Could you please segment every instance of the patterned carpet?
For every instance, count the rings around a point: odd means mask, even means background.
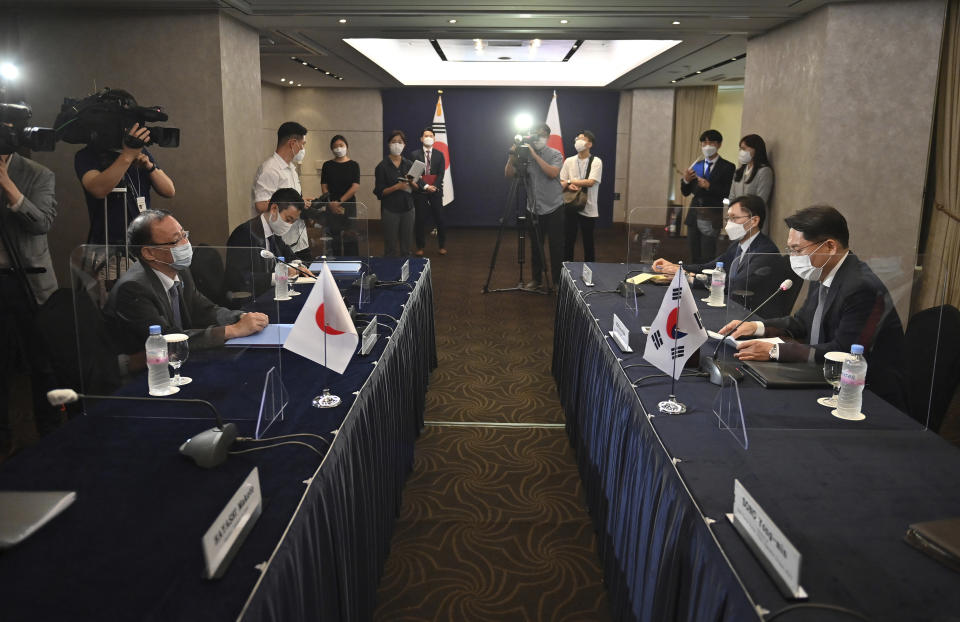
[[[610,619],[592,528],[585,508],[573,454],[562,426],[563,416],[550,373],[555,297],[522,292],[482,293],[496,237],[496,230],[455,230],[448,235],[449,255],[441,256],[427,244],[433,268],[439,366],[432,376],[425,417],[428,423],[417,445],[414,470],[405,488],[403,504],[378,596],[377,621],[602,621]],[[516,232],[505,232],[490,289],[517,285]],[[598,260],[613,261],[620,236],[612,230],[598,235]]]

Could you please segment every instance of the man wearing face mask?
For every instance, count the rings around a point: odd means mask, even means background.
[[[793,271],[801,278],[810,282],[808,296],[800,309],[792,315],[759,321],[747,321],[734,331],[737,321],[726,325],[720,332],[725,334],[732,331],[735,338],[753,336],[780,337],[790,340],[780,345],[751,340],[740,343],[736,357],[741,360],[809,361],[821,365],[827,351],[849,352],[853,344],[863,344],[868,365],[867,383],[870,389],[894,405],[904,405],[902,378],[898,366],[903,359],[903,329],[888,290],[867,264],[848,250],[849,234],[845,218],[831,206],[810,206],[785,219],[788,226],[788,251]]]
[[[252,198],[254,209],[253,216],[266,212],[269,207],[269,199],[279,188],[292,188],[301,193],[301,185],[296,166],[304,162],[307,128],[296,122],[289,121],[282,124],[277,131],[277,146],[274,154],[260,165],[257,171],[252,191]],[[284,236],[284,240],[301,259],[307,260],[311,259],[305,224],[300,219],[297,224]]]
[[[531,161],[527,168],[527,209],[533,215],[528,221],[532,252],[531,265],[534,278],[525,285],[527,289],[537,290],[543,288],[544,259],[543,255],[544,237],[549,243],[552,283],[559,283],[563,257],[565,238],[562,188],[559,178],[563,157],[559,151],[546,145],[551,132],[549,125],[543,124],[533,128],[533,144],[529,145]],[[512,145],[505,169],[505,176],[514,177],[520,168],[515,154],[517,145]]]
[[[273,253],[275,257],[282,257],[291,262],[294,253],[282,238],[300,218],[304,205],[303,197],[293,188],[281,188],[270,197],[268,210],[240,225],[233,231],[227,242],[228,246],[224,276],[224,286],[229,293],[248,292],[255,297],[269,289],[273,283],[275,260],[261,257],[260,251],[265,249]],[[313,276],[306,268],[300,268],[306,276]],[[297,270],[289,268],[292,277],[297,274]]]
[[[219,347],[225,340],[257,333],[268,325],[268,317],[261,313],[244,313],[217,306],[196,289],[189,267],[193,258],[188,232],[183,230],[178,221],[166,211],[147,210],[134,219],[128,229],[128,243],[139,259],[117,282],[112,289],[104,311],[107,317],[115,319],[118,330],[117,340],[125,354],[142,351],[151,325],[160,325],[163,333],[181,332],[188,335],[191,350]]]
[[[594,226],[598,217],[598,194],[602,176],[602,160],[591,153],[595,140],[595,134],[587,129],[578,133],[574,144],[577,154],[566,159],[563,164],[560,175],[563,190],[575,191],[586,188],[586,204],[580,208],[567,206],[564,216],[565,229],[564,261],[573,261],[578,228],[581,233],[585,263],[595,261]]]
[[[446,165],[443,152],[433,149],[435,137],[432,127],[422,129],[421,142],[424,148],[412,151],[411,159],[423,161],[425,165],[422,189],[413,195],[415,210],[415,230],[416,256],[423,256],[426,239],[427,220],[428,216],[432,219],[437,231],[437,240],[440,254],[444,256],[447,252],[445,248],[446,230],[443,215],[443,182]]]
[[[703,159],[699,160],[684,172],[681,187],[682,196],[694,195],[685,221],[692,263],[703,263],[716,255],[716,245],[722,219],[722,200],[728,197],[735,170],[734,164],[717,155],[723,139],[717,130],[710,129],[699,135]]]

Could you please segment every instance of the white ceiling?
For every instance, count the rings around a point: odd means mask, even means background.
[[[135,9],[145,15],[154,10],[194,10],[221,9],[260,32],[262,80],[282,86],[281,77],[307,87],[381,88],[402,86],[401,81],[343,40],[350,38],[410,39],[415,40],[458,39],[625,40],[681,40],[678,44],[605,82],[608,88],[667,87],[681,85],[742,83],[746,62],[740,57],[745,53],[747,39],[775,28],[829,2],[825,0],[602,0],[591,2],[564,0],[532,0],[519,5],[513,0],[451,3],[447,6],[419,4],[408,0],[355,0],[348,2],[309,0],[6,0],[4,4],[33,8]],[[343,77],[340,81],[300,62]],[[430,86],[451,86],[442,77]],[[290,60],[296,55],[302,62]]]

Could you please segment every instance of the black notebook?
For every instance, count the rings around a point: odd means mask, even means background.
[[[749,361],[741,364],[744,371],[764,387],[769,389],[786,388],[817,388],[829,385],[824,379],[822,367],[805,362],[789,363],[784,363],[773,361]]]

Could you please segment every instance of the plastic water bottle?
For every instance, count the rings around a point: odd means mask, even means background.
[[[168,354],[167,343],[163,336],[159,325],[150,325],[149,334],[145,344],[145,350],[148,369],[148,378],[149,394],[158,396],[170,394],[170,378],[168,364]]]
[[[867,363],[863,356],[864,349],[862,345],[854,344],[851,348],[851,355],[843,362],[838,399],[837,416],[844,418],[859,418],[862,405],[862,397],[867,371]]]
[[[711,275],[710,294],[707,304],[721,307],[724,303],[725,273],[723,269],[723,262],[717,262],[713,274]]]
[[[280,300],[285,300],[290,299],[288,285],[288,273],[287,266],[282,262],[286,261],[284,257],[279,257],[275,267],[275,299]]]

